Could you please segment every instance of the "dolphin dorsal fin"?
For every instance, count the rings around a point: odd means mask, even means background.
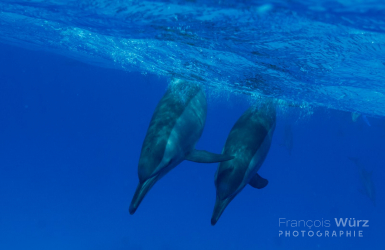
[[[226,161],[230,160],[234,158],[233,156],[212,153],[204,150],[194,150],[185,156],[185,160],[201,163],[213,163]]]
[[[250,185],[255,188],[260,189],[261,189],[267,186],[268,182],[268,180],[263,178],[258,174],[255,174],[251,180],[249,181],[249,185]]]

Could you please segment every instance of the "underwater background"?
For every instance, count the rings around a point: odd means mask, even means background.
[[[385,4],[381,1],[269,1],[139,1],[6,1],[0,3],[0,249],[328,249],[385,249],[384,183],[385,141],[385,88]],[[259,173],[270,182],[266,188],[257,190],[247,186],[230,204],[215,227],[209,224],[215,200],[214,174],[219,164],[201,164],[185,161],[161,179],[147,195],[135,215],[128,214],[129,204],[138,182],[137,168],[142,144],[152,115],[158,102],[165,92],[172,76],[205,85],[208,104],[207,122],[197,148],[220,153],[232,126],[248,107],[262,96],[274,97],[282,101],[277,110],[277,125],[269,153]],[[279,231],[295,230],[278,223],[280,218],[288,220],[331,220],[331,228],[319,227],[320,232],[337,230],[338,237],[279,236]],[[369,221],[369,227],[342,229],[334,224],[334,217]],[[368,173],[372,172],[371,181],[376,191],[374,200],[363,193],[362,167]],[[363,237],[339,236],[339,230],[363,231]],[[359,159],[356,165],[349,157]],[[310,230],[300,226],[298,230]]]

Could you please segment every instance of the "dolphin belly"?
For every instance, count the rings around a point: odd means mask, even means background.
[[[252,178],[256,175],[263,163],[270,149],[273,134],[275,130],[275,124],[276,126],[275,122],[272,127],[269,130],[262,143],[256,152],[251,160],[246,172],[244,179],[242,183],[243,187],[242,188],[249,183]]]
[[[162,160],[164,164],[171,160],[182,161],[184,160],[186,155],[192,151],[195,147],[195,145],[201,136],[205,124],[206,114],[206,105],[205,98],[202,92],[198,92],[196,96],[193,98],[191,100],[184,110],[182,114],[178,117],[172,130],[169,136],[166,144],[166,148]],[[156,171],[160,171],[163,164],[160,164],[156,170]]]

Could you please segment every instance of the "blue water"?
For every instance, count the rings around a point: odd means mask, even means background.
[[[0,7],[0,249],[281,249],[385,249],[384,207],[385,117],[385,3],[380,1],[212,1],[20,1],[2,0]],[[129,215],[128,207],[138,182],[137,167],[142,143],[155,107],[167,88],[171,76],[207,85],[208,111],[206,126],[197,148],[219,153],[234,123],[255,100],[264,95],[279,99],[277,125],[269,154],[259,173],[270,182],[262,191],[246,187],[229,205],[216,226],[209,225],[215,198],[214,175],[218,164],[199,164],[185,161],[159,181],[144,199],[135,215]],[[332,227],[318,230],[340,231],[333,218],[352,218],[369,221],[369,227],[348,229],[363,232],[363,237],[307,237],[279,236],[279,230],[294,230],[278,224],[281,217],[287,220],[331,220]],[[359,191],[362,187],[359,170],[348,157],[358,157],[367,171],[373,171],[372,179],[376,189],[376,204]],[[292,126],[293,146],[291,153],[281,145],[285,137],[285,127]],[[360,116],[354,123],[351,112],[365,114],[366,120]]]

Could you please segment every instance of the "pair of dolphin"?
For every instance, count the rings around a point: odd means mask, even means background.
[[[275,108],[269,101],[258,110],[252,107],[243,114],[233,127],[228,137],[222,154],[216,154],[201,150],[196,150],[195,145],[201,136],[205,124],[207,109],[206,97],[200,85],[186,82],[176,79],[169,88],[158,104],[151,120],[142,148],[138,166],[139,183],[129,209],[130,214],[134,214],[144,197],[154,184],[172,169],[185,160],[203,163],[221,162],[215,175],[215,184],[217,189],[216,202],[210,224],[215,225],[225,208],[236,195],[248,184],[257,188],[264,188],[268,182],[257,174],[269,150],[275,126]]]

